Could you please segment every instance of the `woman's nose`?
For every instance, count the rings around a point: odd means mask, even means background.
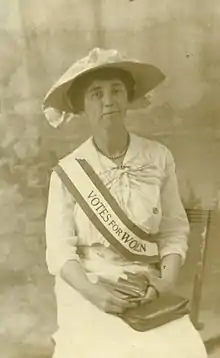
[[[113,104],[113,97],[110,91],[105,91],[103,97],[103,103],[105,107],[111,107]]]

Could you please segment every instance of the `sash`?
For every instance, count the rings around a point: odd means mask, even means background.
[[[83,211],[96,228],[109,243],[121,254],[128,260],[133,262],[135,261],[145,263],[154,263],[159,261],[158,252],[158,248],[155,242],[155,235],[151,235],[145,232],[132,222],[125,214],[99,177],[85,159],[76,159],[70,172],[75,173],[70,178],[60,164],[53,168],[53,169],[58,175],[68,190],[73,196]]]

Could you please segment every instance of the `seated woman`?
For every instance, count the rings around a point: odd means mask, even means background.
[[[61,160],[51,176],[46,224],[47,262],[50,273],[55,276],[55,291],[57,303],[58,330],[55,335],[55,345],[54,358],[89,358],[93,356],[97,358],[109,357],[120,358],[203,358],[207,357],[201,338],[193,326],[187,314],[174,320],[141,332],[134,329],[121,318],[124,312],[141,304],[150,302],[173,290],[181,266],[184,262],[187,250],[187,241],[189,226],[185,212],[180,199],[175,171],[175,164],[171,152],[162,144],[128,133],[125,124],[126,113],[133,101],[143,96],[163,81],[164,75],[156,67],[123,57],[115,50],[94,49],[84,58],[76,62],[49,91],[44,100],[45,114],[50,107],[59,112],[62,118],[69,113],[85,113],[91,126],[92,136],[73,152]],[[123,289],[119,282],[127,283]]]

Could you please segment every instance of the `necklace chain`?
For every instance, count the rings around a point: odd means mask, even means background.
[[[125,147],[122,152],[116,155],[108,155],[104,153],[103,152],[97,145],[94,139],[93,137],[93,142],[97,150],[108,158],[114,160],[119,159],[125,155],[127,151],[130,139],[129,135],[128,138],[128,139]]]

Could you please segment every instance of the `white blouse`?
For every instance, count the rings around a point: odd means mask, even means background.
[[[61,160],[62,167],[68,172],[75,158],[84,158],[89,162],[128,217],[143,230],[153,234],[158,233],[157,239],[159,254],[161,258],[169,254],[175,253],[179,254],[184,262],[187,249],[187,240],[189,229],[187,217],[180,199],[175,171],[175,164],[171,153],[165,146],[157,142],[145,139],[130,133],[130,144],[122,165],[120,168],[109,159],[96,150],[91,138],[70,154]],[[108,270],[109,263],[116,262],[118,266],[128,264],[111,248],[107,240],[102,236],[88,219],[55,172],[51,175],[46,222],[46,241],[47,245],[46,256],[49,272],[54,275],[59,275],[60,270],[67,260],[73,259],[80,260],[88,270],[93,271],[93,264],[98,262],[103,271]],[[79,256],[80,247],[91,249],[88,257],[84,260]]]

